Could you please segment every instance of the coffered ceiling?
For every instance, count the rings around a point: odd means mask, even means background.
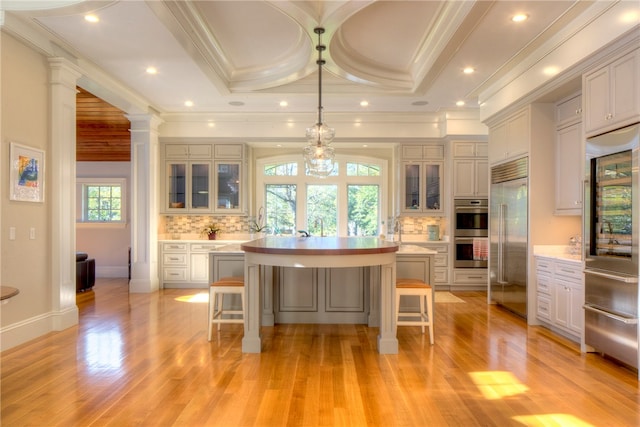
[[[123,100],[117,106],[129,113],[153,111],[163,114],[178,113],[253,113],[286,111],[311,112],[316,110],[318,85],[314,27],[321,26],[326,29],[321,42],[326,45],[323,79],[323,103],[327,112],[434,112],[478,109],[478,94],[511,71],[519,62],[557,34],[595,2],[585,1],[243,1],[85,1],[78,0],[18,1],[4,0],[5,28],[38,45],[50,54],[69,57],[88,74],[80,84],[88,90],[108,86],[119,89]],[[511,21],[518,12],[529,18],[521,22]],[[473,68],[473,74],[462,73],[467,66]],[[98,22],[84,20],[91,13]],[[151,66],[157,71],[154,75],[146,72]]]

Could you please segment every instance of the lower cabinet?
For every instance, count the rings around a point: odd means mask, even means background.
[[[574,340],[579,341],[583,330],[584,316],[582,307],[584,302],[584,290],[582,268],[580,263],[544,257],[536,257],[536,271],[537,301],[536,316],[543,324]]]
[[[160,242],[160,248],[159,259],[161,260],[160,271],[161,287],[166,288],[207,288],[209,284],[209,252],[214,250],[218,247],[225,245],[227,243],[204,243],[182,242]]]

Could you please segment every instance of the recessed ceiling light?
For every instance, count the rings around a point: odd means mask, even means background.
[[[94,23],[100,22],[98,16],[94,15],[90,14],[92,15],[85,15],[84,19],[89,22]]]
[[[528,19],[528,15],[524,14],[516,14],[510,19],[514,22],[522,22]]]
[[[465,102],[461,100],[459,101],[457,101],[456,104],[458,106],[464,106],[465,104]]]
[[[423,106],[428,105],[428,101],[415,101],[411,103],[413,104],[411,105],[416,106]]]
[[[286,107],[288,106],[288,102],[283,100],[284,101],[280,101],[280,104],[279,102],[280,107]]]
[[[245,104],[244,102],[240,101],[233,101],[229,102],[229,105],[234,106],[244,106]]]
[[[463,73],[466,74],[471,74],[475,72],[475,68],[471,67],[467,67],[463,69]]]
[[[363,107],[367,107],[369,104],[369,102],[365,100],[364,100],[360,102],[360,106]]]
[[[207,126],[211,128],[215,127],[215,123],[211,121],[208,121]]]
[[[194,105],[193,101],[189,100],[185,101],[184,105],[187,107],[192,107]]]
[[[546,67],[543,69],[543,73],[550,76],[555,75],[559,73],[559,68],[554,66],[548,66],[550,67]]]
[[[152,66],[150,66],[146,68],[146,73],[154,75],[158,72],[156,68]]]

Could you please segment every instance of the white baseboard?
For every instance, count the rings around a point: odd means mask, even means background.
[[[96,266],[96,278],[128,278],[128,267],[124,266],[123,267],[117,266],[106,267]]]
[[[0,328],[0,351],[4,351],[47,334],[53,331],[58,331],[63,330],[78,324],[79,316],[77,306],[73,306],[62,312],[50,312],[37,316]]]

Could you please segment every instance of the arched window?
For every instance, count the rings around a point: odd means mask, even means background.
[[[387,161],[382,159],[349,156],[349,159],[336,156],[336,167],[331,176],[322,179],[306,175],[302,156],[291,155],[257,159],[256,196],[257,206],[264,207],[265,221],[269,234],[295,236],[299,230],[305,230],[315,236],[376,236],[381,234],[383,220],[386,216],[387,196]]]

